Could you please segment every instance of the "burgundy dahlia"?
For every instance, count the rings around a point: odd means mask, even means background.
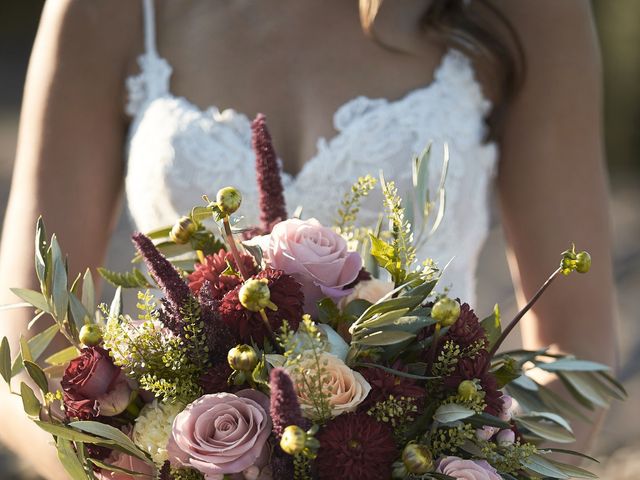
[[[85,420],[94,418],[100,415],[112,416],[120,413],[125,410],[129,403],[131,390],[121,369],[114,364],[106,350],[97,346],[82,348],[81,355],[71,361],[64,372],[61,382],[63,393],[63,402],[67,417]]]
[[[267,268],[251,278],[260,279],[267,278],[271,301],[278,307],[275,311],[268,308],[264,309],[273,332],[279,329],[286,319],[292,329],[296,330],[303,315],[304,296],[301,285],[291,276],[286,274],[281,270],[276,270]],[[243,307],[239,299],[239,291],[242,285],[238,286],[227,293],[222,299],[218,310],[222,320],[228,325],[232,332],[238,335],[242,341],[248,342],[252,340],[260,343],[268,333],[259,312],[252,312]]]
[[[275,368],[271,371],[269,384],[270,390],[270,413],[273,424],[273,431],[277,438],[281,437],[286,427],[292,425],[303,426],[303,419],[302,414],[292,380],[283,368]]]
[[[426,390],[424,386],[420,386],[416,380],[393,374],[379,368],[369,367],[358,369],[371,386],[371,390],[365,401],[361,404],[361,408],[367,409],[371,407],[376,403],[389,399],[389,396],[413,398],[419,401],[423,399],[426,395]],[[396,364],[393,369],[404,371],[402,365]]]
[[[236,275],[231,275],[223,274],[230,264],[234,270],[238,271],[238,267],[232,253],[221,249],[219,252],[205,257],[204,262],[195,264],[195,271],[188,276],[189,287],[193,294],[198,294],[205,282],[209,282],[209,286],[214,298],[219,299],[223,297],[225,293],[231,290],[241,283],[241,278]],[[256,273],[256,268],[254,260],[252,256],[245,254],[241,254],[242,261],[246,270],[252,274]]]
[[[452,374],[444,378],[443,385],[446,390],[453,392],[457,391],[458,385],[464,380],[478,380],[485,394],[484,400],[487,405],[485,412],[495,416],[498,416],[502,409],[501,393],[494,375],[486,370],[488,353],[486,350],[481,350],[478,354],[473,357],[467,357],[459,359]]]
[[[449,329],[442,339],[442,344],[447,341],[451,340],[462,348],[467,347],[479,341],[483,341],[486,345],[486,334],[475,313],[466,302],[461,305],[459,318]]]
[[[320,442],[320,447],[314,466],[317,477],[321,480],[349,479],[354,480],[386,480],[391,478],[392,464],[398,454],[391,428],[364,413],[350,413],[341,415],[332,420],[318,433],[317,438]]]
[[[252,123],[252,145],[256,158],[256,174],[259,192],[260,220],[263,233],[269,233],[274,224],[287,218],[283,187],[280,172],[280,168],[269,131],[266,126],[264,114],[258,114]]]
[[[234,387],[227,382],[232,373],[231,369],[226,361],[223,361],[213,365],[209,370],[200,376],[199,380],[199,384],[202,388],[204,394],[213,394],[223,392],[234,392]]]
[[[132,238],[136,248],[143,259],[149,271],[158,284],[174,311],[178,312],[193,298],[187,285],[173,266],[158,250],[150,239],[142,233],[135,233]]]

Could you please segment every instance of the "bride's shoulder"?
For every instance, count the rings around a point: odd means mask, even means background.
[[[42,14],[36,43],[47,43],[53,60],[73,59],[94,64],[100,62],[111,68],[118,65],[126,65],[136,52],[140,50],[143,40],[141,28],[142,22],[142,13],[141,2],[128,0],[57,0],[59,1],[46,2]]]

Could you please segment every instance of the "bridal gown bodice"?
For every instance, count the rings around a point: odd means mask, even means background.
[[[296,176],[283,173],[286,202],[290,215],[297,206],[303,206],[303,218],[315,217],[325,225],[332,225],[344,194],[359,176],[370,174],[376,177],[382,169],[386,179],[395,181],[401,194],[410,191],[412,174],[411,159],[432,142],[432,156],[428,168],[428,183],[434,192],[441,176],[443,144],[449,146],[450,158],[445,186],[446,196],[445,215],[440,227],[418,253],[418,258],[434,258],[441,266],[451,261],[444,275],[442,286],[453,286],[452,293],[471,303],[475,297],[475,273],[478,257],[489,228],[489,196],[497,159],[496,145],[484,141],[486,130],[485,118],[492,106],[484,96],[469,59],[457,50],[450,50],[443,58],[429,85],[410,92],[398,100],[358,97],[346,103],[336,111],[333,120],[336,133],[331,139],[318,139],[316,153]],[[171,66],[158,53],[155,46],[153,7],[151,0],[144,0],[146,52],[139,57],[140,73],[128,79],[129,101],[127,109],[132,118],[127,149],[126,192],[129,211],[136,229],[144,231],[171,224],[194,206],[202,204],[202,193],[214,197],[219,187],[236,185],[243,193],[241,213],[248,224],[258,224],[257,193],[249,117],[231,109],[221,111],[213,105],[204,111],[185,98],[173,96],[170,89]],[[365,200],[358,217],[361,224],[375,225],[382,207],[379,193]]]

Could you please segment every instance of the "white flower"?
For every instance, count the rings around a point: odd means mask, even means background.
[[[151,458],[156,464],[160,465],[168,460],[167,446],[172,430],[173,419],[185,408],[180,404],[158,403],[156,399],[154,402],[145,406],[136,420],[132,436],[134,443],[144,451],[150,454]]]

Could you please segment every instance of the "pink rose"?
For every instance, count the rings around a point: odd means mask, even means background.
[[[107,464],[141,474],[135,476],[119,472],[111,471],[104,469],[95,472],[95,475],[98,480],[150,480],[154,478],[154,469],[151,465],[136,457],[123,453],[119,451],[113,450],[109,457],[103,462]]]
[[[268,462],[269,450],[267,442],[273,426],[269,414],[269,398],[259,391],[246,389],[235,394],[225,393],[205,395],[187,406],[174,420],[172,432],[167,449],[172,464],[196,469],[205,475],[208,480],[221,479],[226,475],[243,472],[253,466],[262,467]]]
[[[343,288],[355,281],[362,266],[362,259],[358,253],[348,251],[346,240],[330,228],[322,226],[315,218],[307,220],[291,219],[278,223],[272,230],[265,253],[265,258],[272,268],[283,270],[294,277],[302,284],[305,297],[305,310],[313,315],[316,311],[316,302],[325,297],[338,299],[349,294],[351,290]]]
[[[492,466],[486,460],[466,460],[453,456],[441,459],[435,472],[447,475],[459,480],[502,480],[502,478]]]

